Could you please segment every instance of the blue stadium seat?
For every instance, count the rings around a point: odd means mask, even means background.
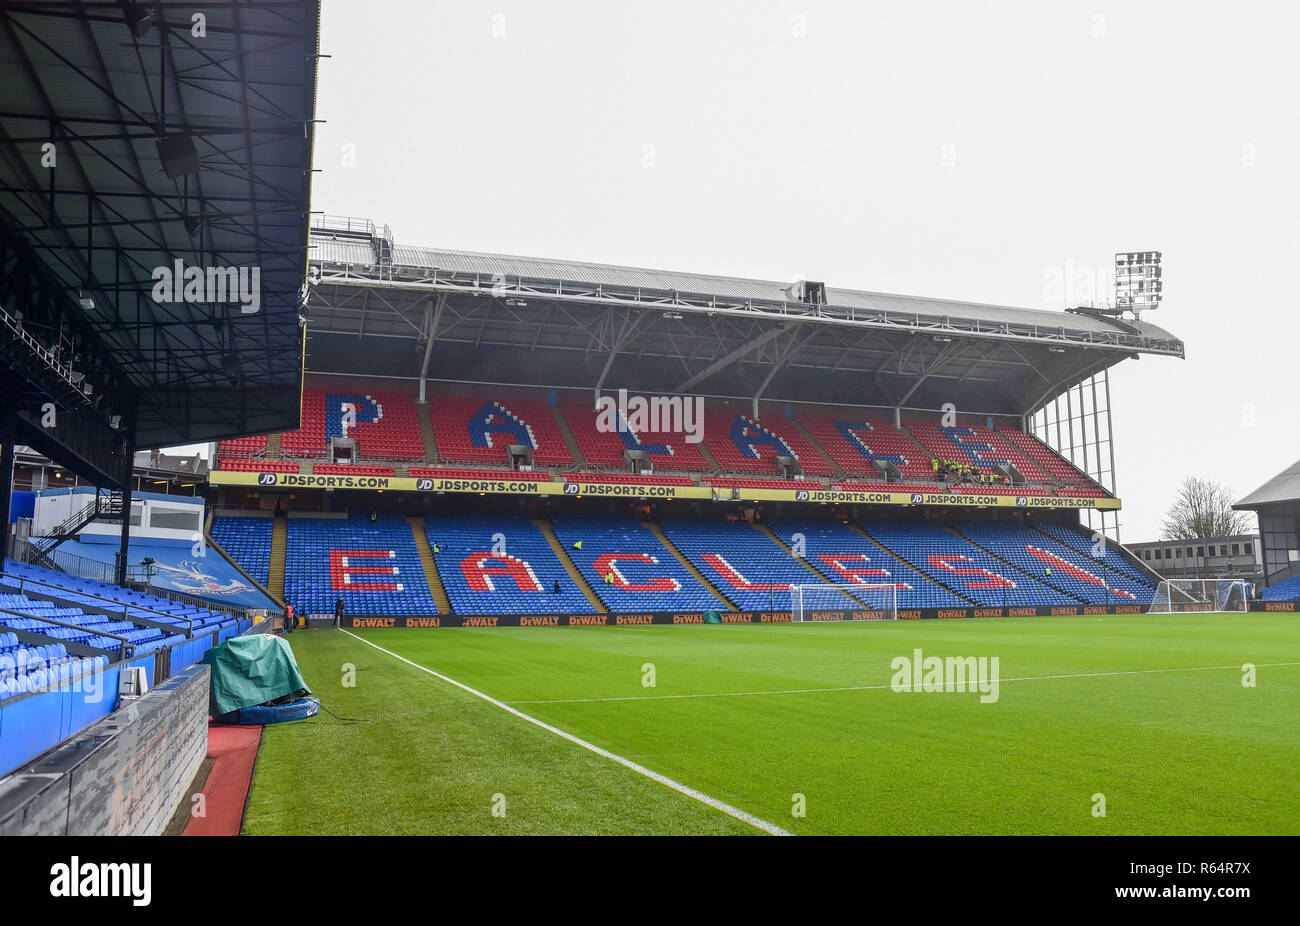
[[[982,549],[961,537],[931,523],[917,520],[883,519],[879,520],[862,520],[858,523],[872,538],[932,580],[983,607],[1078,606],[1078,599],[1046,585],[998,560]]]
[[[213,519],[212,537],[239,565],[243,570],[265,587],[269,584],[269,575],[273,525],[273,518],[258,516],[218,516]]]
[[[433,615],[439,612],[425,577],[411,526],[402,517],[384,513],[371,522],[368,514],[357,513],[347,518],[289,518],[285,570],[285,598],[303,614],[333,613],[335,600],[342,597],[347,615]]]
[[[445,513],[426,518],[426,531],[432,549],[436,544],[435,563],[454,612],[466,615],[591,613],[592,604],[575,584],[540,529],[528,520],[517,515]],[[561,590],[558,595],[553,590],[558,580]]]
[[[1029,527],[1009,522],[957,521],[951,526],[969,540],[1028,575],[1065,594],[1089,604],[1123,604],[1150,603],[1154,588],[1112,568],[1108,560],[1095,560]]]
[[[731,610],[730,606],[700,584],[650,530],[637,521],[627,518],[570,516],[554,519],[555,532],[573,561],[603,604],[613,612],[699,612],[711,610]],[[614,582],[606,583],[606,576],[612,577]],[[580,540],[581,550],[573,549]]]
[[[1264,590],[1259,597],[1264,601],[1291,601],[1300,600],[1300,576],[1292,576]]]
[[[962,608],[971,606],[969,602],[893,556],[863,536],[838,521],[777,519],[767,525],[794,550],[801,541],[805,559],[831,583],[838,585],[893,585],[897,587],[897,607],[902,608]],[[865,591],[854,596],[867,605],[887,604],[893,597],[876,592]]]
[[[756,527],[744,521],[733,522],[704,519],[663,519],[659,523],[668,538],[697,569],[740,609],[748,611],[791,610],[791,587],[818,583],[818,578]],[[840,594],[830,594],[817,602],[821,609],[860,609],[861,603]]]

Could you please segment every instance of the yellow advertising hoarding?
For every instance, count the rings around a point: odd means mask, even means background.
[[[1003,507],[1053,509],[1090,508],[1113,510],[1122,507],[1118,498],[1070,498],[1009,495],[848,491],[821,487],[768,489],[746,488],[715,488],[701,486],[648,485],[539,481],[503,477],[479,479],[393,476],[312,475],[291,473],[210,471],[208,481],[213,486],[254,486],[265,489],[333,489],[432,493],[540,495],[745,501],[802,502],[829,504],[972,507]]]

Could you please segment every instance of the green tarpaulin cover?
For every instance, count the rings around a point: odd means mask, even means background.
[[[211,667],[211,701],[213,714],[223,714],[254,706],[298,699],[310,693],[299,670],[290,645],[284,638],[267,634],[258,633],[234,637],[206,652],[203,661]]]

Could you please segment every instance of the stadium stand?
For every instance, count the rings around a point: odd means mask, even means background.
[[[303,392],[301,429],[281,435],[280,444],[283,455],[301,458],[318,458],[326,455],[330,438],[347,437],[356,440],[358,458],[391,461],[422,461],[425,453],[417,412],[411,396],[398,392],[357,392],[308,386]]]
[[[554,519],[554,530],[572,560],[603,604],[613,612],[649,612],[730,610],[730,606],[701,585],[654,535],[638,521],[625,518],[571,516]],[[573,545],[582,542],[580,551]]]
[[[0,632],[0,701],[18,695],[40,690],[50,685],[68,681],[108,663],[107,656],[81,657],[68,654],[62,643],[32,645],[20,643],[14,632]],[[0,595],[0,601],[19,596]]]
[[[653,475],[598,473],[572,473],[565,475],[564,481],[598,484],[659,485],[668,486],[692,486],[694,482],[691,477],[684,475]]]
[[[269,584],[270,561],[273,529],[273,519],[268,517],[215,516],[213,520],[211,536],[235,561],[247,574],[265,586]]]
[[[299,464],[291,461],[242,460],[225,460],[220,462],[220,468],[228,471],[245,472],[262,472],[295,473],[299,472]]]
[[[1092,536],[1077,529],[1068,526],[1046,523],[1032,525],[1036,529],[1063,544],[1095,561],[1097,548]],[[1131,562],[1108,542],[1101,546],[1105,568],[1124,575],[1144,586],[1152,586],[1152,580],[1149,574],[1145,573]]]
[[[349,436],[357,440],[358,456],[368,459],[395,461],[422,461],[426,456],[418,418],[418,413],[411,396],[403,393],[386,391],[367,393],[326,393],[326,424],[328,436]],[[355,427],[343,432],[343,416],[345,411],[355,412]]]
[[[1027,607],[1041,605],[1078,605],[1079,600],[1048,586],[1002,562],[969,541],[927,521],[883,520],[860,520],[859,526],[898,557],[934,581],[981,606],[992,607]]]
[[[815,584],[819,580],[805,565],[788,555],[767,536],[749,523],[677,518],[659,521],[666,536],[695,567],[743,610],[789,609],[791,604],[790,588],[795,585]],[[843,596],[828,596],[820,602],[822,607],[858,608],[861,604]]]
[[[21,594],[19,580],[29,580],[35,584],[29,587],[30,596],[55,597],[56,601],[34,601],[28,613],[41,613],[49,607],[60,608],[82,607],[103,610],[112,603],[115,612],[125,605],[125,633],[112,629],[110,625],[122,625],[122,621],[112,621],[105,615],[88,612],[85,619],[67,620],[91,631],[121,633],[142,652],[179,642],[188,632],[218,632],[218,642],[247,628],[249,623],[228,612],[202,607],[79,577],[6,559],[0,587],[9,593]],[[179,637],[171,639],[153,627],[138,627],[128,621],[133,617],[174,626]],[[74,639],[62,633],[40,630],[44,635],[67,639]],[[108,648],[116,650],[119,644],[112,642]],[[100,618],[111,621],[106,625]]]
[[[956,595],[905,563],[901,562],[859,533],[836,521],[781,519],[768,523],[774,532],[793,549],[798,536],[802,537],[806,560],[833,585],[895,585],[897,589],[897,607],[902,608],[957,608],[969,606],[969,601]],[[882,597],[868,595],[863,598],[865,603],[879,603]]]
[[[312,458],[323,458],[326,454],[328,443],[325,431],[326,410],[324,390],[304,388],[302,395],[300,428],[296,431],[282,433],[280,439],[281,453],[287,457]]]
[[[998,464],[1010,462],[1003,449],[995,447],[977,436],[974,428],[965,426],[947,427],[923,421],[905,420],[904,424],[915,438],[920,443],[938,460],[952,460],[975,466],[981,473],[998,474]]]
[[[967,520],[953,522],[951,526],[963,536],[986,551],[1062,593],[1089,604],[1149,603],[1154,592],[1153,586],[1135,580],[1126,574],[1111,570],[1108,562],[1091,560],[1077,551],[1030,527],[1004,522],[980,522]]]
[[[837,418],[801,413],[796,418],[817,442],[848,475],[855,476],[880,474],[873,461],[880,460],[894,464],[907,479],[929,480],[933,478],[931,454],[886,420],[862,416]]]
[[[288,518],[285,570],[285,596],[303,614],[333,614],[336,599],[341,598],[348,615],[439,614],[423,571],[411,526],[398,515],[376,513],[373,522],[367,514],[355,513],[346,518]]]
[[[955,484],[948,487],[950,492],[959,494],[1013,496],[1040,497],[1047,497],[1053,494],[1050,488],[1045,486],[1025,485],[1011,485]]]
[[[1083,486],[1062,486],[1055,489],[1055,495],[1063,497],[1100,498],[1108,498],[1112,496],[1107,491],[1096,486]]]
[[[550,408],[545,402],[527,398],[500,398],[477,394],[439,396],[430,400],[430,413],[440,461],[456,463],[490,463],[504,466],[510,464],[507,448],[513,444],[531,448],[535,464],[571,467],[574,463]]]
[[[1260,600],[1272,602],[1300,600],[1300,576],[1291,576],[1274,585],[1264,589],[1260,596]]]
[[[704,444],[725,472],[779,474],[776,456],[790,456],[797,460],[804,472],[813,475],[834,475],[832,468],[789,420],[779,415],[764,416],[761,421],[720,406],[707,406],[705,419],[711,425],[705,428]]]
[[[412,477],[428,477],[446,479],[462,479],[527,481],[546,482],[552,480],[549,472],[536,470],[529,471],[502,469],[470,469],[452,468],[410,467],[407,474]]]
[[[610,430],[600,428],[601,415],[590,406],[575,402],[562,402],[560,408],[572,434],[588,465],[593,468],[614,469],[627,467],[624,450],[641,450],[645,452],[653,469],[658,471],[681,472],[706,472],[712,469],[695,444],[686,440],[687,435],[681,431],[660,430],[640,435],[626,428],[627,421],[622,421],[623,428]]]
[[[427,516],[425,528],[437,569],[454,612],[466,614],[533,614],[588,613],[593,609],[583,592],[576,586],[540,529],[526,518],[511,515],[446,513]],[[561,592],[554,592],[557,581]]]
[[[902,493],[914,493],[939,494],[947,492],[949,487],[943,484],[929,483],[839,482],[834,484],[833,488],[854,491]]]
[[[1018,429],[1006,426],[998,426],[997,432],[1024,452],[1058,481],[1067,485],[1093,485],[1091,480],[1061,456],[1035,437]]]
[[[764,478],[754,478],[723,476],[708,476],[704,481],[716,488],[792,489],[800,489],[804,488],[817,489],[821,487],[821,483],[817,480],[805,479],[788,479],[777,476],[771,476]]]
[[[315,463],[312,469],[313,473],[319,475],[385,476],[394,476],[394,467],[366,464],[339,464]]]
[[[260,458],[265,454],[267,447],[267,440],[265,435],[254,436],[222,441],[218,442],[218,458],[222,461],[228,460]]]

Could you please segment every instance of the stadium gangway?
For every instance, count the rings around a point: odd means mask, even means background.
[[[88,633],[120,641],[119,662],[132,658],[136,655],[136,646],[128,641],[126,637],[114,633],[99,631],[53,618],[37,616],[0,607],[0,614],[5,614],[18,618],[36,621],[50,624],[84,633]],[[87,644],[77,644],[72,641],[57,640],[67,648],[68,644],[89,649],[101,649]],[[21,640],[23,634],[32,632],[10,627],[7,632],[14,632]]]
[[[51,583],[0,572],[9,580],[18,582],[19,593],[26,595],[24,584],[41,586],[65,593],[89,598],[107,603],[115,608],[120,607],[122,620],[175,633],[178,625],[153,621],[148,619],[128,616],[128,610],[145,611],[182,621],[187,624],[186,639],[193,639],[194,624],[192,619],[169,614],[143,605],[136,605],[87,592],[73,590]],[[40,599],[54,601],[70,607],[77,607],[80,603],[59,595],[35,592]]]

